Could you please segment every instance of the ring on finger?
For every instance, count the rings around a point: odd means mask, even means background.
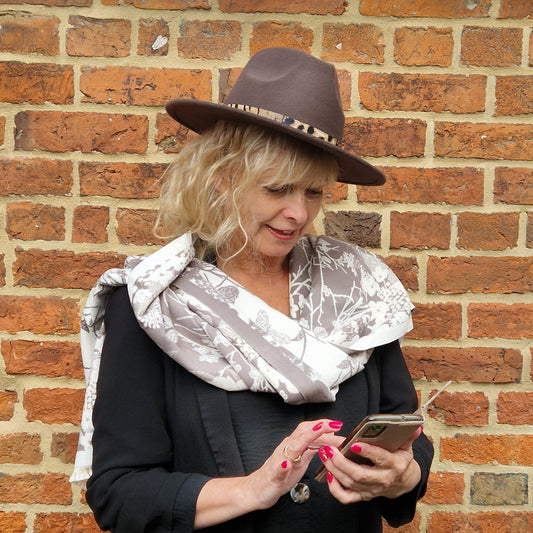
[[[300,453],[297,457],[291,457],[290,453],[289,452],[289,446],[287,443],[283,449],[283,455],[292,462],[297,462],[301,460],[302,456]]]

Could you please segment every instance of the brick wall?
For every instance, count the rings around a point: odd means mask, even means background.
[[[434,404],[425,427],[435,444],[436,455],[430,486],[414,521],[402,532],[523,532],[533,530],[533,390],[532,386],[533,282],[533,2],[529,0],[307,0],[26,0],[0,1],[0,446],[0,532],[91,532],[96,529],[82,492],[69,484],[84,387],[78,344],[79,313],[89,289],[101,271],[121,263],[125,255],[149,252],[160,244],[151,233],[158,192],[158,177],[188,136],[161,109],[166,100],[180,96],[219,100],[251,54],[265,46],[282,45],[302,49],[337,64],[347,119],[346,145],[384,169],[389,181],[382,187],[366,189],[339,185],[329,192],[328,216],[350,228],[353,240],[381,254],[404,282],[416,304],[415,329],[404,341],[405,352],[422,401],[449,379],[455,382]]]

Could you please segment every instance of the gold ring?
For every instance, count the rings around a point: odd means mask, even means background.
[[[297,462],[301,460],[302,456],[301,454],[299,455],[295,458],[291,457],[289,453],[288,452],[289,446],[288,444],[284,447],[283,451],[283,455],[292,462]]]

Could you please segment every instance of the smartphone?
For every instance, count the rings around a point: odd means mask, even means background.
[[[379,446],[389,451],[394,452],[413,435],[413,433],[424,423],[424,418],[422,414],[416,413],[414,414],[380,414],[370,415],[363,419],[360,423],[343,442],[339,448],[342,454],[351,460],[358,463],[372,465],[373,463],[367,459],[360,456],[350,450],[350,446],[356,442],[365,442],[370,444]],[[317,471],[315,479],[323,483],[326,479],[326,468],[322,464]]]

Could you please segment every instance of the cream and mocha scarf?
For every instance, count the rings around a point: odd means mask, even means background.
[[[389,268],[374,255],[356,246],[327,237],[306,236],[297,243],[290,256],[290,318],[270,307],[213,265],[196,259],[191,236],[187,233],[147,257],[128,257],[124,269],[112,269],[103,274],[91,291],[82,315],[81,347],[87,387],[74,472],[70,480],[83,484],[91,474],[92,452],[92,415],[101,354],[105,337],[104,314],[108,296],[117,286],[127,285],[132,307],[140,326],[167,355],[200,379],[227,391],[245,390],[278,393],[286,403],[333,402],[340,384],[363,369],[374,348],[400,338],[412,328],[411,315],[412,305],[404,288]]]

